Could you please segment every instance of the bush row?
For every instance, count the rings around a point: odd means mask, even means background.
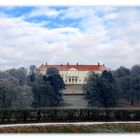
[[[90,108],[86,109],[60,109],[56,108],[58,109],[37,109],[19,110],[0,110],[0,124],[13,123],[20,123],[39,122],[71,122],[90,121],[140,121],[140,109],[94,109]]]

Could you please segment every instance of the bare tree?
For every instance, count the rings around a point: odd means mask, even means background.
[[[31,87],[30,87],[26,85],[22,85],[24,86],[19,86],[15,87],[16,97],[14,101],[12,103],[12,108],[18,109],[31,108],[33,99],[33,96]]]

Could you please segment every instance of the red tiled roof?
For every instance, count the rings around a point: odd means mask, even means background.
[[[50,67],[54,67],[58,69],[59,71],[63,71],[68,70],[72,68],[76,69],[80,71],[99,71],[110,70],[110,68],[105,67],[107,66],[101,65],[79,65],[81,64],[75,65],[61,65],[63,64],[59,65],[43,65],[43,64],[36,70],[39,71],[45,71],[46,70]]]

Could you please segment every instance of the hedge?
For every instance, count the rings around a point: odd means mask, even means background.
[[[68,109],[52,108],[48,108],[46,109],[35,109],[17,110],[0,110],[0,124],[13,123],[21,123],[40,122],[78,122],[83,121],[81,122],[88,121],[140,121],[140,109],[106,109],[102,108],[100,109],[90,108],[72,109]]]

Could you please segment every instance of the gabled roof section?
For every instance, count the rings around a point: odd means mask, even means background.
[[[96,65],[80,65],[82,64],[74,65],[61,65],[63,64],[59,65],[46,65],[48,64],[44,65],[42,64],[38,69],[37,67],[37,71],[45,71],[50,67],[54,67],[58,69],[60,71],[66,71],[73,68],[73,69],[77,69],[79,71],[99,71],[110,70],[112,69],[108,68],[104,65],[98,65],[100,64]]]

